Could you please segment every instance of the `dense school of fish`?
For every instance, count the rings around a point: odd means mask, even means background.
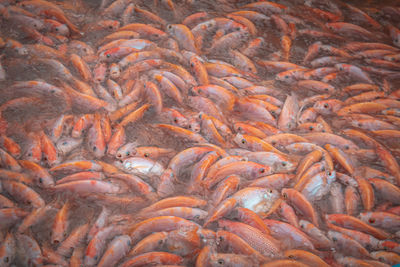
[[[360,7],[336,0],[218,1],[188,0],[106,0],[89,2],[30,0],[26,1],[0,0],[1,33],[0,48],[0,266],[349,266],[390,266],[400,261],[400,6]]]

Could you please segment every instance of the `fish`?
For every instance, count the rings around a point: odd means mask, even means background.
[[[326,1],[287,1],[283,4],[269,1],[183,1],[166,0],[142,1],[118,0],[56,2],[52,0],[6,1],[0,5],[0,12],[7,27],[0,38],[0,92],[0,256],[0,266],[60,265],[83,266],[143,266],[147,265],[244,266],[387,266],[399,263],[400,173],[399,161],[400,93],[397,80],[400,76],[399,11],[395,4],[370,1],[361,4]]]
[[[122,163],[118,162],[115,165],[126,171],[130,173],[136,174],[149,175],[161,175],[164,169],[164,167],[159,163],[150,159],[143,157],[130,157],[125,159]]]

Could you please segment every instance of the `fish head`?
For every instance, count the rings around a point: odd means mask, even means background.
[[[314,107],[319,114],[328,115],[332,113],[332,107],[329,102],[330,101],[325,100],[321,100],[316,102],[313,107]]]
[[[55,27],[54,30],[56,33],[64,36],[69,36],[70,32],[68,27],[66,26],[68,25],[62,24],[60,25]]]
[[[246,143],[247,145],[247,142],[243,135],[241,133],[237,133],[233,140],[239,147],[243,148],[247,148]]]
[[[326,23],[325,25],[327,29],[331,30],[332,31],[336,30],[335,29],[334,24],[330,23]]]
[[[134,143],[129,143],[127,144],[126,144],[117,150],[117,151],[116,155],[117,159],[122,160],[129,157],[136,155],[137,152],[135,148],[138,145]]]
[[[60,152],[61,155],[65,155],[67,154],[76,148],[81,144],[83,139],[79,138],[66,137],[61,139],[56,143],[57,150]]]
[[[336,241],[337,243],[339,233],[338,233],[334,231],[328,231],[327,236],[327,237],[335,243]]]
[[[99,61],[102,62],[106,62],[112,59],[112,55],[110,51],[108,50],[100,52],[99,57]]]
[[[217,25],[216,21],[212,19],[203,23],[202,24],[203,27],[205,28],[202,28],[208,31],[214,31],[212,30],[216,29]]]
[[[344,64],[335,64],[335,68],[340,71],[344,71],[345,69],[345,68]]]
[[[241,206],[248,209],[253,211],[256,213],[265,213],[269,211],[269,210],[275,202],[279,197],[279,193],[275,189],[269,188],[257,188],[254,192],[253,194],[249,194],[249,196],[243,201]]]
[[[166,27],[167,34],[168,33],[172,35],[174,35],[176,28],[177,27],[173,24],[168,24]]]
[[[329,184],[333,183],[336,179],[336,171],[332,171],[326,170],[326,179],[328,184]]]
[[[273,166],[272,167],[275,173],[276,172],[289,172],[295,170],[295,169],[297,166],[298,165],[290,161],[281,161],[279,162],[275,162]]]
[[[28,55],[28,51],[26,47],[22,46],[23,47],[16,47],[15,49],[18,55],[23,56],[24,56]]]
[[[178,116],[176,116],[172,118],[174,124],[175,124],[180,127],[185,128],[187,128],[189,125],[189,120],[184,117]]]
[[[285,72],[278,73],[275,77],[276,80],[284,83],[291,83],[293,81],[292,76],[289,71],[283,71]]]
[[[241,124],[239,123],[235,123],[233,126],[233,127],[235,131],[235,132],[243,134],[244,133],[245,133],[244,129],[243,129]]]
[[[110,30],[117,31],[120,27],[120,22],[118,20],[115,20],[111,21],[111,23],[109,23],[108,27]]]
[[[393,39],[393,42],[395,46],[400,47],[400,35],[397,36],[397,37]]]
[[[360,213],[359,217],[361,221],[362,221],[372,226],[374,226],[376,222],[376,218],[375,220],[374,216],[372,212],[362,212],[364,213]]]
[[[188,129],[196,133],[199,133],[201,129],[200,123],[198,119],[196,118],[198,117],[193,117],[188,120]]]

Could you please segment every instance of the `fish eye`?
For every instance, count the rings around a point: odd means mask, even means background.
[[[107,27],[110,29],[113,29],[112,25],[111,25]]]
[[[283,198],[286,199],[288,198],[287,193],[283,193]]]
[[[236,129],[239,131],[243,130],[242,129],[240,126]]]
[[[29,154],[28,152],[28,157],[31,157],[32,155],[31,151]]]
[[[348,150],[350,148],[348,147],[350,146],[346,145],[344,146],[345,150]]]
[[[287,79],[289,78],[289,75],[285,75],[284,78]]]
[[[174,121],[176,124],[178,122],[177,118],[175,118]]]
[[[242,144],[245,144],[247,142],[245,141],[247,140],[243,139],[241,140]]]
[[[190,124],[188,127],[190,130],[192,128]]]
[[[189,65],[193,68],[194,67],[194,63],[192,63]]]
[[[286,166],[287,164],[288,163],[284,161],[280,164],[283,166]]]
[[[58,32],[60,30],[57,28],[55,28],[55,31]]]
[[[200,215],[196,215],[195,214],[194,219],[198,219],[196,220],[200,219]]]
[[[67,146],[67,142],[65,141],[61,144],[65,146],[66,144]]]
[[[167,27],[168,29],[172,29],[172,25],[168,25]]]
[[[93,151],[96,151],[97,149],[97,147],[95,146],[93,146]]]
[[[144,157],[149,157],[149,153],[146,153],[145,152]]]
[[[289,260],[290,259],[293,259],[294,257],[294,255],[288,255]]]
[[[164,243],[164,240],[162,239],[158,241],[158,244],[161,245]]]
[[[121,163],[123,163],[123,160],[118,161]]]
[[[325,88],[325,92],[326,90],[328,93],[329,89],[330,88]]]
[[[129,156],[130,154],[130,152],[128,150],[126,153],[126,156]]]
[[[224,260],[222,259],[218,259],[217,262],[219,265],[223,265],[224,264]]]
[[[368,221],[369,223],[374,224],[375,223],[375,219],[374,218],[370,218]]]
[[[273,190],[271,189],[270,188],[268,192],[271,194],[273,193]]]
[[[259,171],[261,172],[259,173],[264,173],[265,171],[264,167],[263,169],[262,167]]]
[[[324,108],[329,108],[329,104],[325,103],[324,106]]]
[[[310,126],[309,129],[311,132],[313,130],[313,126]]]
[[[332,241],[335,242],[337,241],[337,238],[336,237],[332,237]]]
[[[106,57],[109,58],[112,56],[109,54],[107,54]]]
[[[39,183],[43,184],[41,183],[43,183],[43,179],[41,178],[39,178]]]
[[[119,152],[117,155],[118,158],[122,157],[122,156]]]
[[[330,176],[331,174],[331,172],[329,171],[327,171],[327,175]]]

